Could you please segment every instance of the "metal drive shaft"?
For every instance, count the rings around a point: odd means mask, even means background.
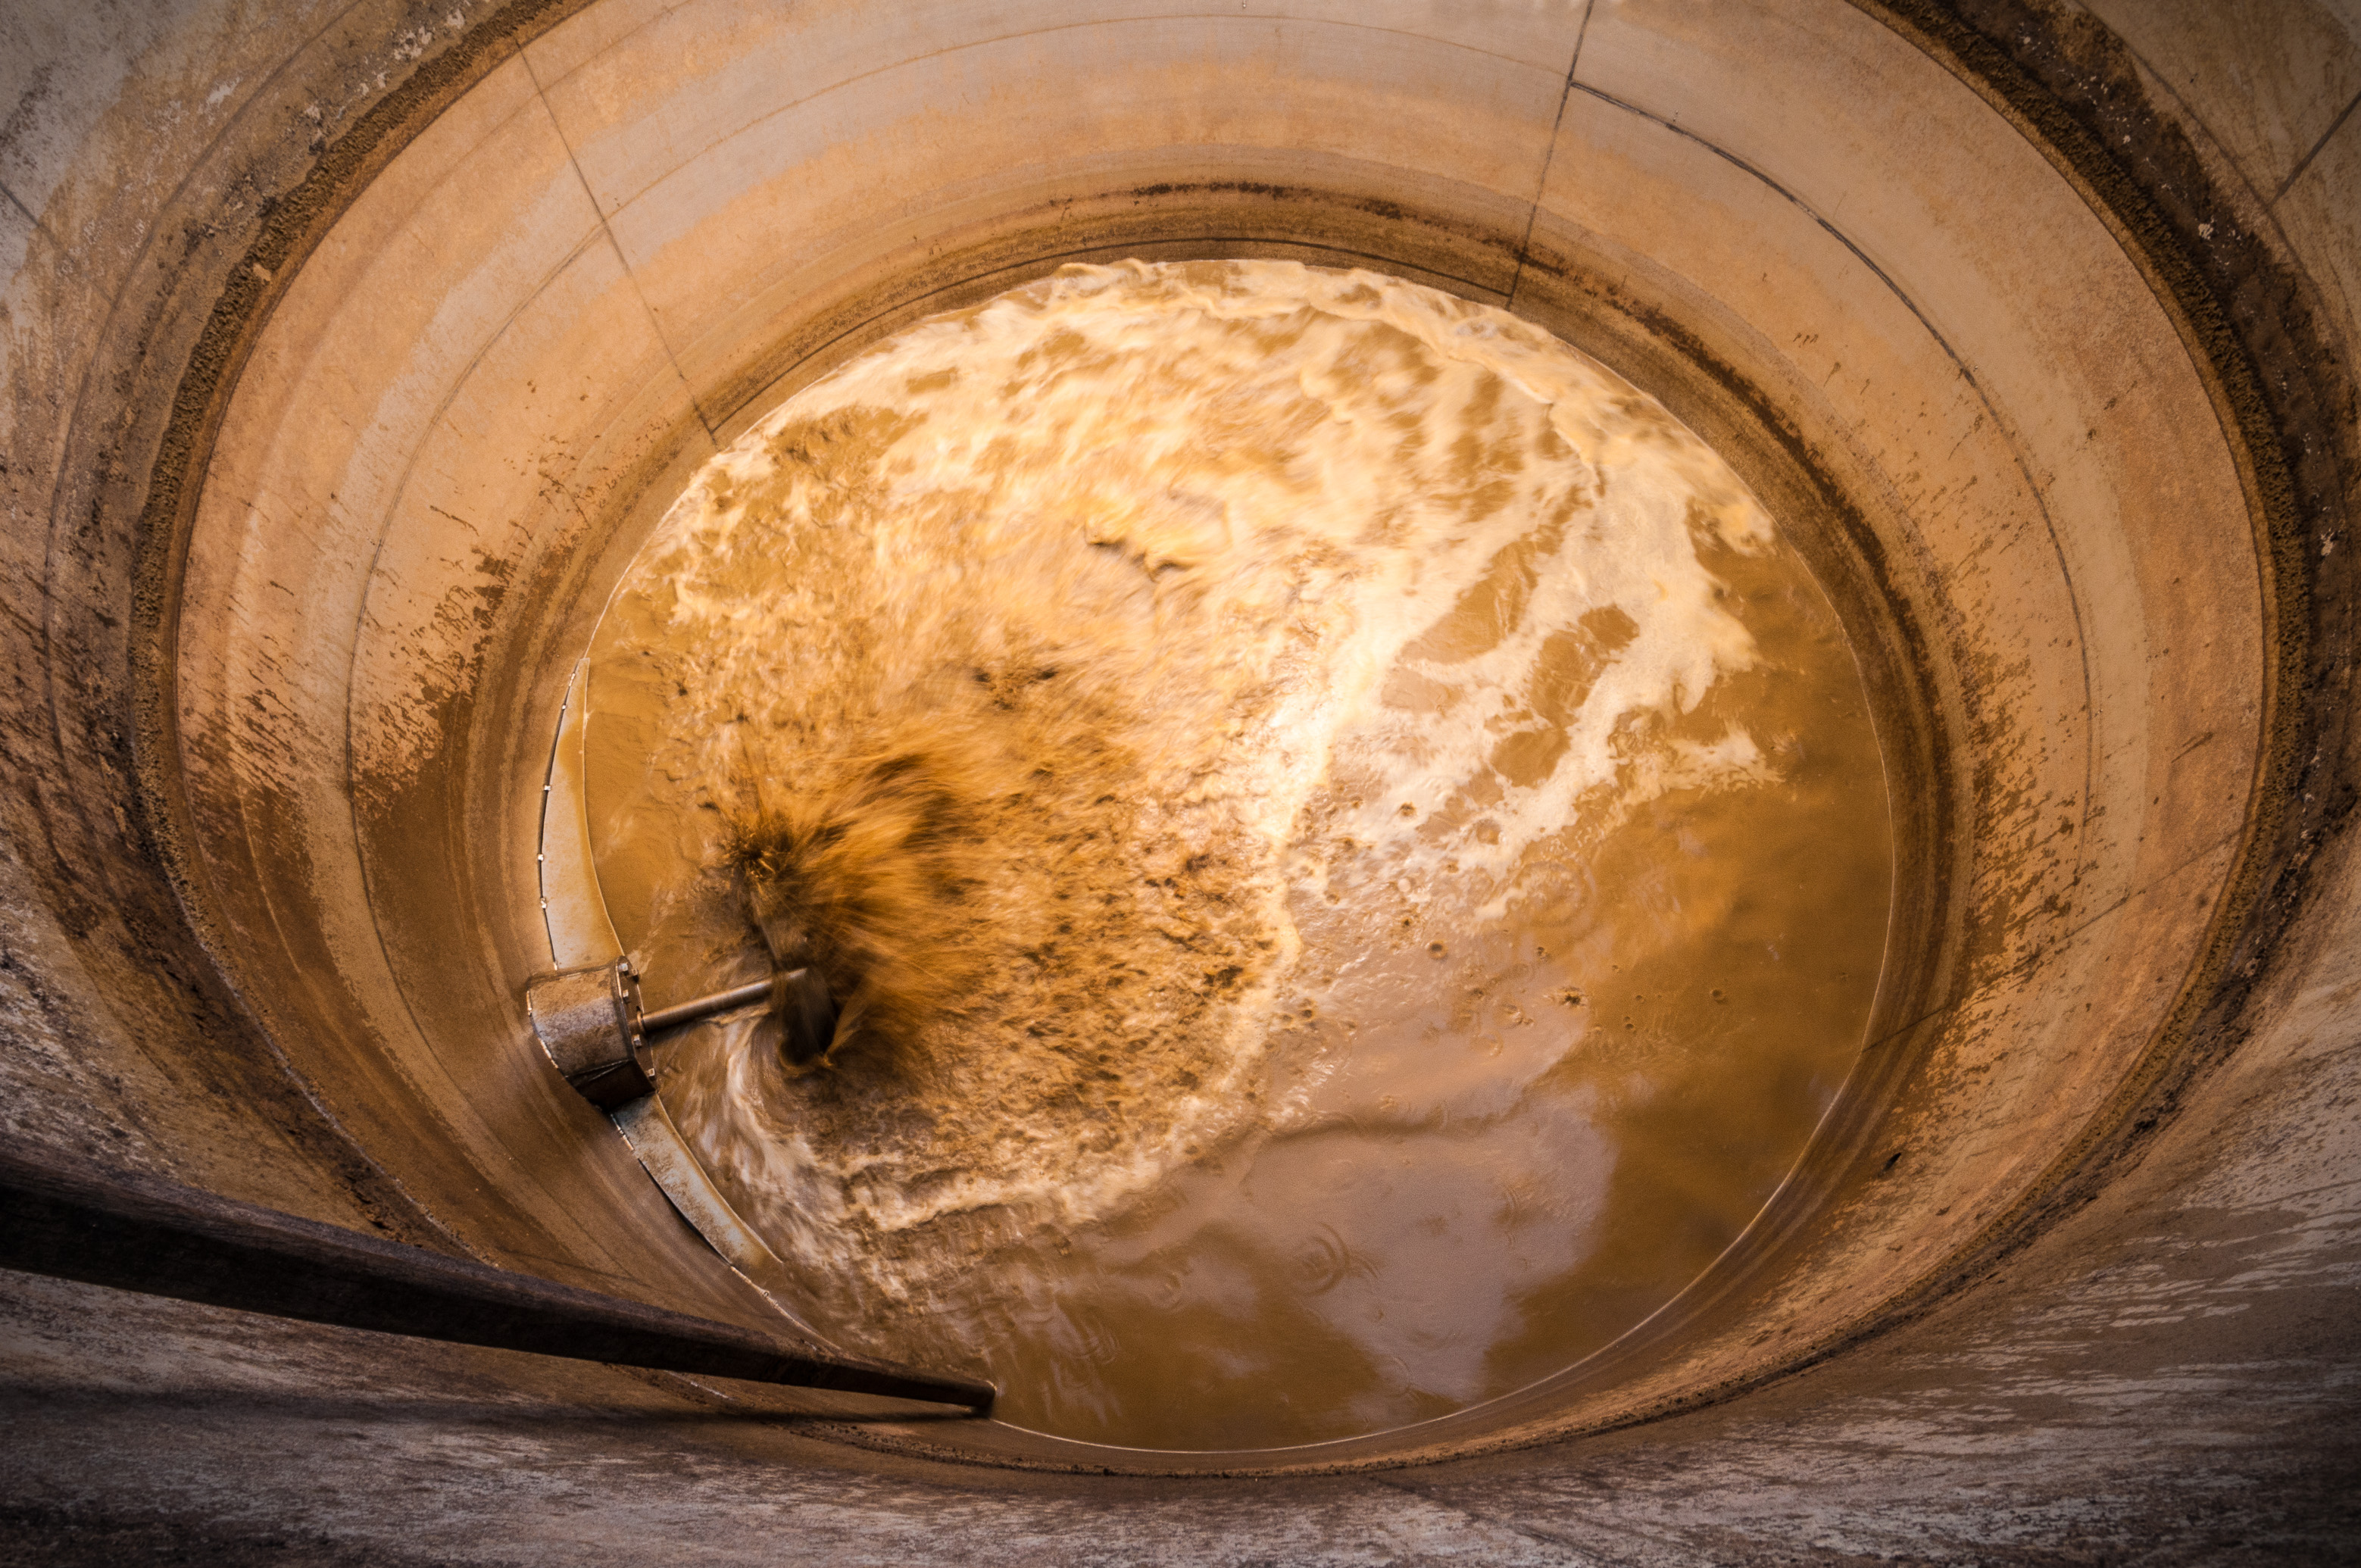
[[[811,966],[780,972],[769,978],[650,1013],[641,1005],[639,979],[626,958],[609,963],[544,977],[528,987],[527,1007],[535,1036],[566,1080],[594,1103],[608,1111],[654,1091],[654,1082],[647,1047],[652,1036],[741,1008],[765,1003],[785,1026],[782,1049],[799,1064],[822,1056],[833,1043],[839,1014],[825,980]]]
[[[765,981],[756,981],[642,1015],[640,1027],[649,1036],[750,1005],[765,1003],[785,1025],[784,1051],[796,1062],[808,1061],[826,1052],[833,1041],[839,1014],[825,981],[815,968],[806,967],[779,972]]]
[[[641,1027],[650,1035],[763,1002],[770,996],[774,981],[767,979],[642,1014]]]

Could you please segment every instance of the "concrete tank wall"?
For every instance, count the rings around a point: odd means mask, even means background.
[[[843,1417],[849,1407],[380,1342],[13,1279],[11,1417],[50,1439],[8,1462],[27,1539],[156,1529],[230,1551],[267,1526],[447,1559],[554,1551],[561,1500],[595,1453],[633,1455],[600,1509],[643,1528],[688,1516],[716,1555],[765,1555],[780,1519],[861,1532],[974,1528],[963,1554],[1296,1556],[2047,1552],[2074,1532],[2202,1554],[2257,1531],[2333,1532],[2355,1273],[2346,583],[2360,44],[2335,16],[2295,4],[2239,29],[2197,7],[1675,4],[1344,8],[1174,16],[1054,5],[916,9],[589,5],[21,16],[0,176],[8,194],[6,847],[9,1118],[15,1135],[552,1277],[752,1322],[768,1310],[674,1215],[609,1131],[523,1045],[520,991],[547,959],[533,884],[533,824],[558,699],[606,589],[687,470],[798,384],[891,326],[1079,258],[1245,254],[1385,268],[1528,314],[1623,370],[1716,443],[1797,533],[1866,653],[1894,769],[1908,894],[1873,1037],[1842,1115],[1751,1244],[1650,1337],[1501,1407],[1316,1460],[1413,1465],[1376,1480],[1099,1482],[931,1465],[928,1453],[1090,1468],[1109,1459],[990,1429],[714,1420],[717,1399]],[[514,1444],[537,1503],[487,1534],[499,1498],[453,1476]],[[380,1463],[435,1494],[418,1516],[355,1494]],[[356,1421],[373,1461],[305,1439]]]

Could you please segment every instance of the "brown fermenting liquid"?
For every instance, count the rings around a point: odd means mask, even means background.
[[[846,1018],[828,1060],[792,1067],[765,1025],[742,1017],[697,1028],[666,1048],[664,1095],[731,1201],[808,1282],[798,1308],[851,1348],[985,1371],[1004,1385],[1003,1419],[1072,1437],[1147,1447],[1271,1447],[1354,1435],[1458,1409],[1564,1368],[1631,1328],[1712,1263],[1789,1171],[1860,1049],[1883,956],[1891,872],[1883,774],[1857,670],[1824,596],[1723,464],[1651,400],[1580,355],[1514,318],[1390,279],[1267,262],[1080,269],[903,333],[789,401],[706,468],[632,567],[598,631],[588,685],[591,833],[609,913],[665,1001],[808,960],[829,973]]]

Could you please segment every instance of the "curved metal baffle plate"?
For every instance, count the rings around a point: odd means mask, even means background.
[[[571,1085],[599,1108],[610,1111],[653,1093],[654,1085],[642,1019],[639,981],[626,958],[544,977],[529,985],[526,1002],[533,1028],[545,1053]]]

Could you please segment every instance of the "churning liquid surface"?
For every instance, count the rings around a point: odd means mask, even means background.
[[[904,332],[789,400],[703,470],[626,576],[598,633],[589,673],[589,814],[600,884],[656,1006],[808,959],[823,965],[847,1010],[832,1059],[791,1067],[769,1025],[742,1016],[694,1029],[664,1051],[665,1100],[730,1200],[808,1283],[798,1310],[851,1349],[983,1371],[1003,1385],[1002,1420],[1078,1439],[1159,1448],[1274,1447],[1356,1435],[1446,1413],[1517,1388],[1598,1350],[1675,1296],[1742,1230],[1791,1168],[1861,1047],[1884,944],[1891,862],[1883,775],[1858,671],[1822,592],[1727,466],[1649,398],[1529,323],[1398,280],[1278,262],[1081,268]]]

